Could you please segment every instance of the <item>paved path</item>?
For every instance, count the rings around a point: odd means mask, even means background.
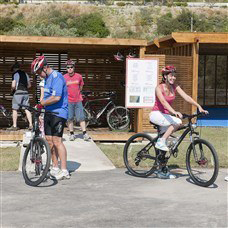
[[[167,180],[163,180],[152,177],[146,178],[138,178],[128,175],[125,169],[114,169],[114,170],[90,172],[73,172],[70,180],[59,181],[58,183],[49,180],[39,187],[30,187],[25,184],[20,172],[1,172],[1,217],[0,219],[2,228],[15,227],[35,227],[54,228],[73,227],[80,228],[97,227],[101,228],[120,227],[135,227],[139,228],[146,227],[227,227],[227,183],[223,179],[227,175],[226,170],[220,170],[218,178],[215,185],[210,188],[203,188],[190,183],[188,175],[183,175],[176,179]]]
[[[67,150],[67,165],[68,169],[72,172],[77,170],[78,171],[95,171],[108,170],[115,169],[115,167],[111,162],[104,154],[96,145],[93,141],[93,140],[88,141],[84,141],[82,135],[83,134],[77,134],[76,137],[75,141],[69,141],[69,136],[66,134],[63,135],[63,140]],[[21,149],[20,163],[19,166],[19,170],[21,170],[21,168],[22,160],[25,149],[23,146]],[[29,138],[24,136],[24,138],[23,143],[27,143],[29,142]]]

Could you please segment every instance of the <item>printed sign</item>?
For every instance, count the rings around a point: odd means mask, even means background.
[[[126,97],[126,101],[125,103],[127,108],[142,108],[151,107],[154,105],[155,99],[155,89],[157,85],[158,77],[158,72],[159,60],[157,59],[127,59],[126,66]]]

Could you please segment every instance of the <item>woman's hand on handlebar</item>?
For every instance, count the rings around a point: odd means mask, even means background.
[[[175,115],[177,118],[178,116],[181,120],[183,117],[183,116],[180,112],[176,112],[176,111],[172,114]]]
[[[205,110],[201,107],[198,108],[200,113],[208,114],[210,113],[206,110]]]

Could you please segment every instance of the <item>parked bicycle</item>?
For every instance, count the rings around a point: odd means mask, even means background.
[[[179,138],[173,138],[170,142],[169,148],[170,148],[169,154],[167,157],[165,152],[155,148],[155,144],[158,138],[161,137],[160,128],[158,125],[154,125],[157,130],[158,136],[153,139],[149,134],[143,133],[138,133],[129,138],[124,148],[124,162],[129,172],[133,175],[139,177],[146,177],[150,175],[159,169],[163,169],[163,172],[168,172],[166,164],[171,156],[178,157],[178,148],[181,143],[188,133],[190,137],[190,144],[187,150],[186,155],[186,162],[187,170],[191,178],[197,185],[205,187],[212,185],[215,181],[217,177],[219,168],[219,163],[217,154],[213,146],[209,142],[205,140],[200,138],[199,133],[195,131],[196,125],[192,122],[193,118],[202,116],[202,113],[197,113],[199,114],[189,115],[183,114],[183,118],[188,118],[188,123],[182,126],[179,130],[185,129]]]
[[[101,125],[102,123],[102,116],[105,115],[109,127],[113,130],[124,130],[128,128],[129,128],[130,121],[129,110],[126,108],[122,106],[116,106],[114,102],[114,98],[116,97],[116,92],[105,92],[101,94],[105,97],[101,98],[90,100],[88,96],[93,93],[89,91],[83,91],[82,93],[84,97],[85,101],[84,102],[84,109],[86,125]],[[94,106],[101,103],[101,102],[105,102],[104,106],[99,110],[98,111],[94,109]]]
[[[49,115],[58,114],[50,111],[41,110],[38,110],[30,106],[23,105],[19,105],[25,108],[30,111],[33,115],[33,125],[32,136],[30,142],[26,147],[26,149],[23,157],[22,166],[22,170],[23,176],[25,180],[25,183],[31,186],[37,186],[46,178],[49,171],[51,159],[51,155],[50,148],[48,143],[45,139],[41,137],[41,132],[39,126],[39,117],[42,113],[51,114]]]
[[[7,121],[5,122],[9,127],[12,126],[12,113],[7,110],[4,105],[0,105],[0,112],[5,119]],[[19,109],[18,112],[19,115],[18,116],[19,121],[20,119],[26,123],[27,124],[28,124],[28,120],[27,120],[25,112],[21,109]],[[1,98],[1,100],[5,100],[8,101],[8,100]]]

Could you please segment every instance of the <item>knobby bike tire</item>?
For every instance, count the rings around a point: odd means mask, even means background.
[[[133,176],[142,177],[147,177],[152,174],[155,170],[157,166],[156,158],[155,139],[153,139],[150,135],[143,133],[137,133],[129,138],[125,145],[124,150],[123,156],[125,165],[127,169]],[[147,154],[147,151],[150,156],[153,156],[153,159],[147,158],[144,157],[142,153]]]
[[[127,108],[120,106],[116,106],[107,113],[107,122],[109,126],[112,130],[124,130],[129,128],[130,121],[129,110]],[[119,112],[119,114],[123,113],[123,116],[117,116]]]
[[[187,170],[191,178],[195,183],[196,184],[203,187],[207,187],[213,184],[215,181],[218,175],[219,168],[219,164],[218,157],[216,151],[212,145],[207,141],[202,139],[196,139],[198,140],[194,140],[193,144],[190,145],[187,151],[186,158],[186,162]],[[200,154],[200,159],[197,164],[194,159],[193,161],[194,153],[193,148],[194,146],[196,151],[199,145],[199,151],[196,152],[199,157]],[[207,179],[207,180],[202,179],[203,175],[207,176],[206,172],[211,173]],[[210,167],[210,162],[212,163],[211,166],[214,166],[212,167],[214,168]],[[204,172],[203,168],[206,168]]]
[[[45,147],[46,159],[46,164],[41,175],[34,181],[29,177],[28,173],[30,172],[27,167],[26,165],[27,163],[27,159],[29,159],[28,161],[30,160],[30,155],[31,145],[31,141],[29,144],[26,149],[23,157],[22,170],[23,176],[26,184],[30,185],[31,186],[38,186],[46,177],[50,167],[51,155],[50,148],[48,142],[44,139],[40,137],[36,137],[34,141],[34,146],[36,142],[38,146],[39,144],[39,147],[43,146]],[[28,157],[29,155],[29,158]]]

